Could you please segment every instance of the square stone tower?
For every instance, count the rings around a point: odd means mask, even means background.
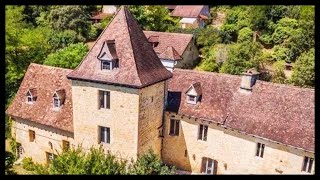
[[[145,36],[141,28],[125,6],[122,6],[109,24],[104,30],[79,66],[67,76],[72,82],[73,113],[74,135],[75,144],[81,144],[84,149],[88,149],[93,146],[102,145],[105,150],[109,150],[120,157],[126,159],[136,159],[137,155],[145,152],[150,148],[160,155],[161,149],[161,138],[159,134],[162,124],[164,106],[164,102],[166,94],[166,80],[173,76],[163,65]]]

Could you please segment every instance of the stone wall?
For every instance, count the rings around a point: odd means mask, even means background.
[[[212,158],[218,162],[217,169],[217,174],[309,174],[304,172],[301,172],[304,158],[304,156],[313,157],[314,159],[314,153],[305,152],[305,151],[266,140],[237,132],[236,130],[226,129],[214,123],[209,124],[200,120],[196,120],[192,118],[182,117],[173,113],[166,112],[164,130],[163,157],[163,161],[168,164],[174,165],[183,170],[191,171],[194,173],[199,173],[201,168],[201,163],[202,157]],[[169,136],[170,117],[171,118],[180,120],[180,129],[179,136]],[[208,132],[207,141],[197,140],[200,122],[201,124],[209,125]],[[257,142],[265,144],[264,155],[262,158],[256,156]],[[313,165],[312,173],[314,173],[314,163]],[[185,154],[185,150],[187,150],[187,154]]]
[[[138,131],[139,129],[138,138],[138,154],[142,154],[150,149],[153,149],[155,153],[161,156],[161,137],[159,137],[161,130],[162,121],[164,105],[165,81],[158,83],[148,87],[144,88],[139,91],[140,97],[139,116]]]
[[[72,80],[72,87],[73,110],[74,132],[75,143],[82,145],[85,149],[89,149],[90,147],[99,145],[99,126],[108,127],[110,128],[110,144],[102,144],[105,150],[110,150],[119,157],[125,159],[136,158],[138,151],[138,128],[139,106],[139,91],[135,89],[117,86],[80,81]],[[98,90],[103,90],[110,91],[110,109],[99,109]]]
[[[23,157],[31,157],[35,162],[42,163],[46,163],[47,159],[46,156],[46,152],[57,154],[57,152],[61,152],[62,148],[62,140],[68,141],[70,143],[70,147],[74,145],[73,138],[73,133],[61,130],[47,126],[39,124],[34,122],[21,119],[14,119],[12,127],[12,136],[16,139],[17,143],[21,143],[23,150]],[[29,130],[35,131],[35,141],[30,143],[29,136]],[[50,141],[52,145],[52,150],[49,144]]]
[[[199,62],[197,62],[199,59],[199,53],[198,49],[192,39],[188,45],[186,49],[182,55],[183,60],[178,61],[177,63],[178,64],[174,66],[177,68],[184,68],[182,69],[192,68]]]

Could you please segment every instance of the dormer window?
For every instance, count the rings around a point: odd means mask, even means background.
[[[63,89],[59,90],[54,93],[53,100],[53,108],[56,109],[61,109],[59,108],[63,105],[65,98],[65,91],[66,90]]]
[[[31,104],[35,102],[37,98],[37,92],[36,88],[33,88],[28,90],[26,95],[27,99],[26,98],[27,103]]]
[[[202,92],[201,85],[198,81],[198,83],[191,84],[191,85],[187,91],[186,93],[187,95],[187,103],[190,104],[197,104],[198,101],[200,101],[200,97],[202,96]]]
[[[104,42],[100,52],[97,58],[101,61],[101,70],[111,70],[119,67],[119,63],[116,51],[115,42],[114,40],[108,40]]]
[[[104,70],[111,70],[111,65],[112,63],[108,61],[101,61],[101,69]]]
[[[148,38],[148,42],[150,42],[152,44],[153,48],[157,47],[159,43],[159,36],[151,36]]]

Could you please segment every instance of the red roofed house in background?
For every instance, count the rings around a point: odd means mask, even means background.
[[[197,48],[194,42],[194,38],[192,34],[174,33],[164,32],[148,31],[144,31],[145,36],[147,37],[149,42],[152,43],[154,49],[160,59],[162,63],[167,69],[171,71],[175,68],[192,68],[197,62],[199,58],[199,53]]]
[[[190,27],[192,28],[196,28],[198,27],[203,28],[207,19],[211,17],[210,13],[209,6],[205,5],[177,5],[171,13],[171,16],[179,17],[183,18],[180,21],[181,27],[184,28]]]
[[[313,174],[315,161],[315,134],[314,129],[315,121],[314,90],[287,85],[276,84],[259,80],[259,72],[251,69],[239,76],[174,68],[170,73],[160,60],[183,61],[186,46],[192,37],[183,35],[173,35],[171,40],[177,44],[161,44],[163,37],[171,37],[172,33],[164,34],[157,32],[143,31],[125,6],[119,9],[114,17],[77,68],[73,70],[34,64],[30,64],[18,91],[6,112],[13,120],[12,135],[17,141],[18,158],[30,157],[36,162],[48,162],[64,148],[76,147],[81,144],[84,150],[99,146],[120,158],[129,160],[152,149],[166,164],[175,166],[180,172],[208,174]]]
[[[116,13],[117,7],[114,5],[104,5],[102,6],[102,10],[101,12],[97,12],[93,13],[91,19],[94,23],[98,23],[102,20],[108,16],[112,16]]]

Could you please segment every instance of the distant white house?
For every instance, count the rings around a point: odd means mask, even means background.
[[[198,27],[203,28],[205,24],[205,22],[210,16],[209,6],[205,5],[199,5],[195,6],[187,5],[179,5],[175,7],[171,14],[171,16],[179,17],[183,18],[180,21],[181,27],[184,28],[190,27],[192,28],[196,28]]]

